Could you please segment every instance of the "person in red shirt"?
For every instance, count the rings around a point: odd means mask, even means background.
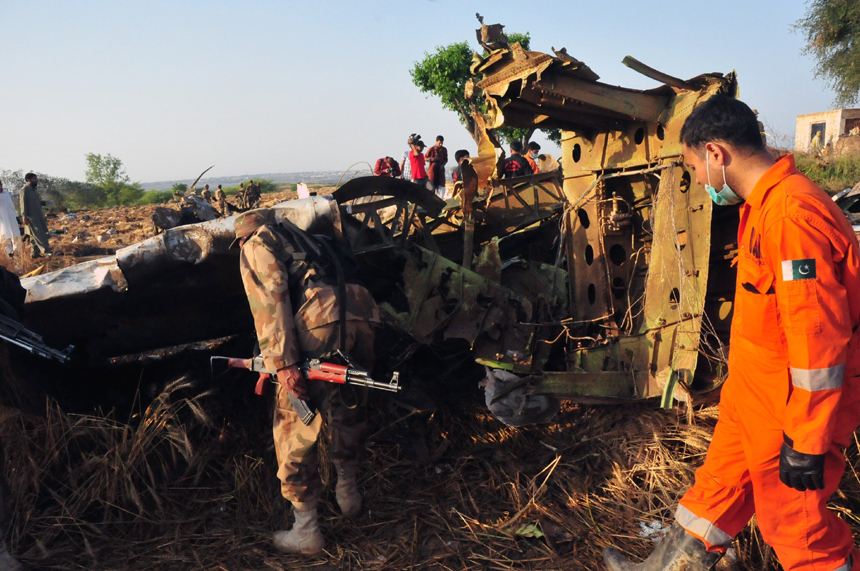
[[[424,187],[429,189],[427,176],[425,168],[425,158],[423,152],[425,145],[420,139],[415,139],[411,145],[412,149],[408,156],[410,163],[411,177],[411,181]]]
[[[754,514],[763,540],[772,546],[785,571],[857,571],[860,567],[860,552],[854,546],[851,527],[826,506],[836,491],[845,468],[844,451],[860,423],[860,248],[846,216],[822,190],[796,169],[792,154],[775,160],[764,146],[755,115],[747,105],[726,95],[716,95],[697,106],[686,120],[680,134],[684,164],[704,187],[691,188],[690,203],[711,199],[719,206],[741,204],[738,238],[737,274],[727,379],[721,391],[719,419],[704,463],[696,472],[695,485],[681,498],[672,528],[644,564],[631,564],[613,547],[603,554],[610,571],[711,570]]]
[[[401,174],[400,168],[396,161],[391,157],[384,157],[377,160],[374,167],[374,173],[376,176],[391,177],[399,178]]]
[[[429,185],[440,198],[445,198],[447,191],[445,181],[445,166],[448,161],[448,154],[447,150],[443,145],[445,139],[441,135],[436,137],[436,144],[427,151],[426,158],[430,164],[428,170]]]

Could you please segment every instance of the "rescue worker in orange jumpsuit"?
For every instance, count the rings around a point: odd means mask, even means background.
[[[860,553],[854,547],[850,527],[827,508],[827,500],[836,491],[845,467],[843,452],[860,421],[860,266],[857,239],[844,214],[824,192],[796,169],[792,154],[775,161],[763,145],[754,113],[744,103],[720,94],[697,106],[680,131],[684,161],[719,206],[744,202],[740,209],[736,291],[729,360],[729,375],[721,393],[720,414],[704,465],[696,473],[694,486],[683,496],[675,514],[675,524],[645,562],[632,565],[613,547],[603,553],[610,571],[710,571],[755,512],[763,539],[773,547],[785,571],[860,571]]]

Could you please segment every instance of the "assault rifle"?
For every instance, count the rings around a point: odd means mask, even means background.
[[[58,361],[62,364],[66,364],[71,360],[71,356],[74,346],[70,345],[63,351],[56,350],[44,344],[41,336],[27,329],[21,324],[14,320],[0,314],[0,339],[24,349],[37,356],[47,359],[54,359]]]
[[[402,388],[399,384],[399,372],[395,371],[389,383],[376,381],[372,379],[368,372],[356,367],[326,362],[319,359],[307,359],[299,368],[306,379],[345,384],[349,384],[393,392],[397,392]],[[262,357],[258,356],[250,359],[232,358],[220,356],[211,356],[210,363],[212,376],[216,377],[229,369],[243,369],[261,373],[255,388],[256,395],[262,395],[266,380],[274,380],[277,372],[266,369]],[[307,403],[290,393],[289,398],[294,409],[304,424],[309,425],[317,414]],[[347,356],[338,351],[344,362],[352,362]]]

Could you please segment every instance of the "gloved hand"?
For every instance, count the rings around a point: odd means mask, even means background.
[[[309,396],[305,379],[298,367],[295,364],[277,371],[277,379],[283,388],[300,400],[307,401]]]
[[[795,451],[791,446],[787,437],[786,442],[782,445],[779,464],[779,472],[780,480],[787,486],[800,491],[824,489],[825,454],[815,455],[806,454]]]

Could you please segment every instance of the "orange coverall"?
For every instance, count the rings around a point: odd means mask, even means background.
[[[836,491],[844,470],[843,451],[860,420],[860,265],[857,239],[844,214],[824,192],[796,169],[793,155],[781,158],[758,182],[740,212],[738,271],[728,376],[721,395],[720,416],[704,465],[696,472],[695,485],[682,497],[675,518],[688,532],[704,541],[710,551],[724,551],[755,513],[764,540],[774,548],[784,570],[827,571],[860,570],[860,551],[854,550],[850,527],[825,506],[829,497]],[[807,454],[825,454],[825,489],[801,492],[782,484],[779,477],[779,457],[784,438],[796,451]]]

